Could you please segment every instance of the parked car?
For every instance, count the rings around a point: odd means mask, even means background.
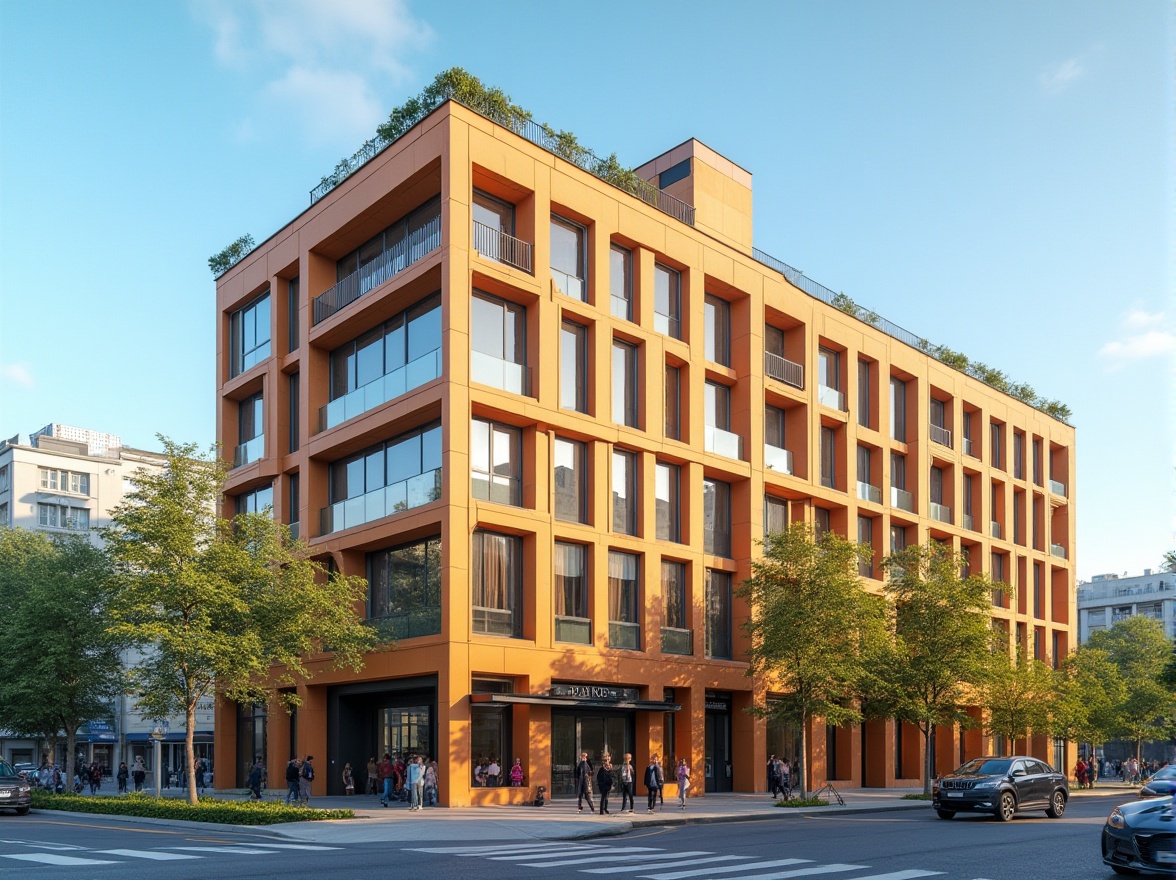
[[[1176,766],[1170,765],[1161,768],[1146,781],[1141,788],[1139,794],[1141,798],[1146,798],[1176,795]]]
[[[937,779],[933,786],[933,807],[941,819],[952,819],[958,811],[989,812],[1001,821],[1008,821],[1019,811],[1042,808],[1050,818],[1059,818],[1064,814],[1069,796],[1068,782],[1065,776],[1041,760],[1027,756],[983,757],[969,761],[951,773]]]
[[[31,779],[35,773],[37,769],[35,764],[28,762],[16,762],[12,764],[18,775]]]
[[[1176,875],[1176,807],[1173,796],[1132,802],[1118,806],[1110,814],[1102,831],[1101,846],[1103,862],[1119,874],[1133,875],[1142,873],[1172,877]]]
[[[25,778],[19,775],[13,766],[0,759],[0,810],[13,809],[19,815],[27,814],[31,806],[31,785]]]

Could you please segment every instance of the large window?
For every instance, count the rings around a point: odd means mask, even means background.
[[[676,339],[681,339],[680,308],[680,273],[660,264],[655,264],[654,277],[654,327],[658,332]]]
[[[479,291],[474,291],[471,304],[471,375],[475,381],[517,394],[529,394],[526,342],[526,308]]]
[[[712,295],[706,295],[704,305],[705,332],[704,339],[704,352],[707,360],[725,366],[730,366],[730,306],[728,302]]]
[[[90,474],[49,468],[40,468],[40,487],[44,490],[89,496],[90,492]],[[0,491],[8,490],[8,466],[0,470],[0,474],[3,478],[3,485]]]
[[[731,574],[707,568],[706,573],[706,613],[705,650],[707,658],[724,659],[731,659],[732,654],[731,647],[732,634],[731,629]]]
[[[787,531],[789,524],[789,509],[787,499],[780,498],[770,495],[765,495],[764,510],[764,535],[779,534]]]
[[[486,785],[476,775],[478,767],[491,760],[497,761],[504,770],[499,779],[499,785],[507,784],[505,768],[512,752],[511,746],[512,706],[475,704],[470,706],[470,762],[473,785]],[[472,679],[471,693],[514,693],[513,682],[508,680],[488,679]]]
[[[288,375],[287,380],[288,425],[288,448],[290,453],[296,452],[300,447],[300,410],[299,406],[300,386],[300,373],[295,372]]]
[[[475,189],[473,193],[473,220],[489,227],[495,231],[500,232],[513,236],[515,231],[515,207],[510,203]]]
[[[588,333],[586,327],[578,323],[566,320],[561,323],[560,357],[560,407],[584,413],[588,412]]]
[[[589,610],[588,583],[586,560],[586,548],[582,545],[560,542],[554,544],[555,610],[556,640],[588,644],[592,642]]]
[[[473,617],[472,626],[475,633],[522,637],[522,538],[479,530],[473,535],[473,584],[472,595]]]
[[[687,600],[686,579],[686,567],[684,563],[673,561],[661,561],[661,584],[664,607],[664,616],[665,626],[678,629],[691,629],[690,612]]]
[[[262,513],[273,508],[273,491],[272,484],[238,495],[235,500],[235,513],[239,515],[245,513]]]
[[[872,370],[870,362],[859,358],[858,365],[858,385],[857,424],[866,427],[871,427]]]
[[[90,528],[90,511],[85,508],[54,504],[38,503],[38,523],[41,527],[85,531]]]
[[[258,393],[240,402],[238,406],[238,443],[234,456],[234,468],[261,459],[264,455],[264,403],[262,394]]]
[[[1013,438],[1013,475],[1015,479],[1025,479],[1024,469],[1025,451],[1025,437],[1024,433],[1018,431],[1014,431]]]
[[[367,555],[367,573],[369,584],[368,618],[385,620],[389,626],[388,636],[397,640],[441,633],[441,585],[442,547],[439,535],[416,542]]]
[[[730,487],[728,483],[707,478],[703,482],[704,551],[709,554],[724,557],[731,557],[731,506]]]
[[[613,244],[610,250],[610,286],[611,314],[616,317],[631,321],[633,316],[632,289],[632,255],[630,251],[617,245]]]
[[[639,557],[633,554],[610,551],[608,558],[608,579],[609,647],[634,650],[641,650],[639,614]]]
[[[835,431],[832,427],[822,426],[820,430],[820,467],[821,485],[830,488],[836,488],[836,438]]]
[[[896,377],[891,377],[890,384],[890,415],[891,435],[892,439],[902,442],[906,442],[906,382]]]
[[[841,390],[841,378],[840,374],[841,362],[841,356],[840,352],[821,347],[818,351],[818,378],[820,387],[839,394]],[[841,405],[835,405],[834,408],[841,409]]]
[[[872,544],[872,531],[873,519],[867,516],[858,515],[857,544],[864,546]],[[872,577],[872,561],[870,557],[862,556],[859,560],[859,575],[863,577]]]
[[[552,276],[558,290],[566,295],[579,300],[586,300],[587,292],[587,271],[586,267],[587,237],[586,229],[580,224],[553,214],[550,227],[551,265]]]
[[[656,466],[655,484],[656,498],[656,539],[661,540],[680,542],[679,489],[680,483],[680,468],[676,465],[658,462]]]
[[[555,518],[560,521],[583,523],[587,521],[587,462],[586,447],[584,443],[557,437],[554,442],[554,473],[555,493],[554,506]]]
[[[1002,425],[994,421],[990,423],[991,439],[991,466],[1003,469],[1003,436]]]
[[[682,440],[681,426],[681,368],[667,364],[665,372],[665,436],[669,439]]]
[[[300,343],[300,323],[299,319],[300,309],[300,284],[299,277],[295,276],[287,282],[287,329],[288,341],[287,351],[293,352],[298,350]]]
[[[522,505],[522,474],[521,429],[478,418],[471,420],[471,447],[470,451],[472,490],[473,496],[478,499],[517,506]]]
[[[613,455],[612,494],[612,527],[614,532],[630,535],[637,534],[637,454],[614,448]]]
[[[639,427],[638,410],[638,353],[637,346],[614,339],[612,347],[612,418],[615,423],[633,427]]]
[[[704,386],[704,420],[705,426],[704,448],[708,451],[717,453],[729,458],[742,459],[742,438],[737,434],[731,432],[731,389],[722,383],[707,381]]]
[[[380,285],[437,246],[430,239],[439,235],[441,204],[439,198],[433,198],[386,228],[353,251],[337,261],[337,282],[343,282],[354,274],[355,291],[348,291],[343,299],[353,299]]]
[[[230,316],[230,377],[234,377],[256,365],[270,356],[270,307],[269,292],[267,292]]]
[[[786,414],[784,410],[770,405],[765,405],[764,427],[765,433],[765,467],[779,472],[791,474],[793,470],[793,458],[786,445]]]

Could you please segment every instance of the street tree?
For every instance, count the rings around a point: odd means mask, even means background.
[[[810,526],[796,522],[785,531],[765,537],[763,558],[752,562],[751,575],[736,592],[750,604],[750,616],[743,626],[749,638],[749,675],[759,676],[782,695],[756,708],[757,714],[799,726],[801,740],[798,778],[802,795],[807,793],[811,770],[808,757],[808,727],[814,717],[822,717],[830,725],[843,726],[860,722],[862,716],[857,706],[878,645],[887,638],[884,600],[863,590],[857,573],[858,563],[868,550],[829,531],[816,540]]]
[[[305,681],[320,669],[349,667],[358,670],[376,635],[355,614],[367,592],[365,579],[329,572],[267,512],[222,520],[215,515],[226,467],[211,451],[202,454],[195,444],[180,444],[160,436],[167,465],[157,474],[137,474],[135,488],[112,513],[112,525],[101,531],[114,566],[111,630],[144,650],[146,657],[129,672],[140,710],[153,717],[185,715],[189,802],[197,802],[192,756],[196,705],[215,691],[236,702],[262,702],[278,687]],[[297,704],[292,693],[285,702]]]
[[[1054,735],[1069,740],[1097,745],[1113,737],[1118,729],[1118,709],[1126,695],[1126,685],[1118,669],[1105,650],[1083,645],[1063,661],[1058,672],[1051,709]]]
[[[924,794],[930,794],[934,773],[931,739],[937,725],[967,724],[971,721],[967,708],[985,681],[991,663],[993,634],[989,625],[991,583],[982,575],[961,576],[962,556],[933,541],[925,546],[910,546],[884,560],[883,566],[888,576],[884,590],[894,605],[895,635],[891,649],[885,653],[881,676],[886,686],[881,690],[888,716],[916,725],[924,740]]]
[[[1026,739],[1031,733],[1049,735],[1052,731],[1051,705],[1055,687],[1054,670],[1040,660],[1032,659],[1019,652],[1015,658],[1009,655],[1004,645],[993,652],[987,681],[982,691],[982,704],[987,716],[986,727],[988,734],[1005,738],[1006,750],[1012,750],[1017,739]]]
[[[3,726],[22,735],[47,739],[51,753],[63,732],[66,740],[67,764],[61,769],[68,779],[74,773],[78,730],[87,722],[109,716],[112,702],[124,688],[119,639],[107,631],[106,615],[109,604],[109,566],[103,553],[82,536],[51,538],[43,533],[0,527],[0,672],[0,716]]]

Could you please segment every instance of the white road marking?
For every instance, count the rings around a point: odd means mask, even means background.
[[[117,863],[109,860],[90,859],[46,853],[30,853],[28,854],[0,854],[0,857],[4,858],[62,866],[77,866],[111,864]]]
[[[941,875],[946,872],[920,870],[918,869],[910,869],[883,874],[872,875],[856,878],[853,880],[915,880],[918,878]]]
[[[69,851],[84,850],[84,847],[55,843],[41,843],[33,841],[16,839],[0,839],[0,844],[12,844],[57,851]]]
[[[638,850],[647,850],[650,848],[635,847],[633,848],[620,848],[581,857],[558,858],[552,861],[534,862],[520,862],[521,865],[528,867],[551,867],[601,862],[647,860],[651,858],[669,858],[671,854],[663,850],[658,850],[656,855],[648,851],[636,852]],[[689,851],[672,854],[675,859],[686,859],[698,856],[707,856],[712,855],[714,851]],[[645,870],[639,866],[631,870]]]
[[[719,873],[733,873],[739,871],[778,867],[810,863],[811,860],[795,858],[784,859],[744,864],[665,873],[642,875],[657,880],[680,880],[686,878]]]
[[[703,858],[689,858],[684,860],[649,863],[641,865],[630,865],[581,870],[580,873],[599,874],[611,874],[627,872],[635,873],[644,871],[667,870],[690,867],[694,865],[724,861],[745,861],[753,857],[745,856],[722,855]],[[680,855],[667,855],[666,858],[679,859]]]
[[[870,866],[843,864],[828,864],[780,872],[764,874],[747,875],[746,880],[788,880],[795,877],[801,877],[865,869]]]
[[[505,845],[493,846],[464,846],[417,848],[407,848],[408,851],[437,854],[458,855],[471,854],[478,855],[489,854],[498,852],[507,853],[517,853],[526,851],[559,850],[563,848],[564,844],[554,843],[538,843],[534,844]],[[604,846],[597,846],[598,849],[604,849]],[[585,845],[586,848],[593,845]]]
[[[259,844],[267,849],[279,849],[309,851],[331,851],[341,849],[342,847],[329,846],[323,845],[299,844],[271,843]]]
[[[643,847],[633,847],[611,848],[604,852],[599,847],[565,846],[560,852],[569,857],[577,855],[590,854],[604,855],[611,853],[642,852],[646,854],[665,851],[661,848]],[[490,856],[488,860],[499,861],[522,861],[528,859],[532,859],[537,856],[534,853]],[[462,857],[473,857],[481,854],[467,853]]]
[[[198,852],[207,853],[205,852],[228,853],[252,855],[260,854],[275,855],[275,851],[268,849],[256,849],[239,846],[206,846],[202,847],[188,846],[173,846],[165,848],[185,851]]]
[[[95,853],[115,855],[161,861],[196,859],[200,856],[175,853],[171,853],[156,851],[125,849],[96,850]]]

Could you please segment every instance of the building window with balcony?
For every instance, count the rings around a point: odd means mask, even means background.
[[[858,382],[857,423],[864,427],[871,427],[872,381],[872,363],[864,359],[858,359]]]
[[[871,517],[859,515],[857,522],[857,543],[863,547],[873,544],[872,532],[873,522]],[[873,566],[871,557],[864,556],[859,558],[859,576],[870,578],[873,577]]]
[[[561,408],[584,413],[588,413],[588,328],[578,323],[566,320],[561,323],[560,360],[560,404]]]
[[[704,308],[704,353],[707,360],[727,367],[731,366],[730,353],[730,303],[708,293],[705,297]]]
[[[238,406],[238,443],[234,456],[234,467],[238,467],[261,459],[264,455],[264,408],[263,395],[258,393],[240,402]]]
[[[703,482],[703,504],[704,552],[713,556],[731,557],[731,485],[722,481],[706,478]]]
[[[661,564],[661,589],[663,601],[664,617],[662,636],[662,651],[667,654],[688,655],[693,654],[692,624],[687,593],[686,568],[685,563],[663,560]]]
[[[804,389],[804,365],[788,360],[785,356],[785,336],[784,331],[768,324],[765,328],[765,372],[768,376],[800,389]]]
[[[906,536],[906,527],[897,525],[891,525],[890,530],[890,551],[891,555],[897,554],[905,549],[907,545]]]
[[[858,495],[859,499],[880,504],[882,500],[881,489],[874,484],[873,463],[874,455],[872,450],[867,446],[859,445],[857,449],[857,469]]]
[[[297,351],[300,345],[300,323],[299,319],[300,309],[300,286],[299,277],[295,276],[287,281],[287,314],[288,352]]]
[[[608,587],[609,647],[633,650],[642,650],[639,614],[639,556],[610,550],[608,556]]]
[[[383,635],[396,640],[440,634],[442,630],[442,593],[441,588],[442,546],[440,535],[367,555],[367,576],[369,584],[368,618],[385,623]]]
[[[637,498],[637,454],[614,448],[613,455],[612,492],[612,528],[614,532],[629,535],[637,535],[637,513],[638,509]]]
[[[845,411],[844,398],[841,388],[841,352],[821,347],[818,351],[818,396],[820,404],[841,411]]]
[[[706,610],[705,653],[707,658],[718,659],[732,659],[731,607],[731,577],[729,573],[706,568]]]
[[[271,336],[269,291],[244,307],[232,313],[230,317],[230,378],[237,376],[269,357]]]
[[[470,452],[472,495],[477,499],[516,506],[522,506],[522,434],[521,429],[474,417],[471,422],[471,437]]]
[[[1033,613],[1035,618],[1040,619],[1044,619],[1045,615],[1044,607],[1045,609],[1043,582],[1042,564],[1038,562],[1033,562]],[[1101,610],[1099,613],[1104,614]]]
[[[1023,480],[1025,478],[1024,469],[1025,445],[1025,437],[1024,433],[1018,431],[1014,431],[1013,438],[1013,475],[1015,479]]]
[[[999,482],[993,481],[990,486],[990,492],[991,526],[990,531],[993,538],[1000,539],[1003,537],[1002,530],[1002,523],[1004,519],[1003,510],[1003,506],[1001,502],[1001,490]]]
[[[668,439],[681,440],[681,368],[667,364],[665,371],[665,435]]]
[[[793,474],[793,455],[786,447],[785,433],[786,423],[786,415],[784,410],[770,405],[765,405],[765,467],[776,472],[788,474]]]
[[[950,524],[952,520],[950,508],[945,504],[944,481],[944,471],[941,467],[933,465],[930,469],[929,480],[929,490],[930,512],[932,518],[938,521]]]
[[[705,450],[730,458],[742,459],[741,437],[731,432],[731,406],[730,402],[731,388],[718,382],[706,381],[704,391]]]
[[[320,529],[323,535],[364,524],[436,501],[441,497],[441,428],[439,423],[432,423],[332,463],[329,472],[329,506],[321,511]]]
[[[580,224],[552,214],[550,227],[551,267],[552,277],[556,287],[561,293],[578,300],[585,301],[587,297],[587,229]]]
[[[287,495],[286,499],[287,513],[285,521],[289,528],[291,540],[299,540],[301,536],[300,521],[300,474],[296,472],[287,476]]]
[[[8,502],[0,503],[0,527],[11,527],[10,516],[10,506]]]
[[[472,598],[473,614],[472,629],[476,633],[522,638],[522,557],[523,543],[521,538],[477,529],[473,536],[473,552],[472,569],[473,585]]]
[[[963,452],[968,455],[978,457],[973,447],[973,413],[965,410],[961,415],[963,443]]]
[[[679,466],[658,461],[656,465],[655,483],[656,499],[656,539],[680,543],[679,489],[680,485],[680,470]]]
[[[906,488],[906,456],[899,453],[891,453],[891,506],[910,512],[914,512],[913,495]]]
[[[974,481],[977,477],[965,473],[962,482],[963,504],[964,513],[963,518],[963,528],[971,530],[975,530],[974,506]]]
[[[998,552],[992,552],[990,578],[994,586],[993,591],[993,604],[1003,606],[1005,597],[1005,587],[1008,583],[1007,574],[1007,562],[1006,555]]]
[[[829,509],[820,507],[814,507],[814,537],[818,540],[832,531],[831,517],[831,513]]]
[[[931,441],[948,447],[952,447],[952,439],[950,430],[947,423],[947,408],[945,402],[935,398],[930,398],[929,405],[930,437]]]
[[[836,488],[836,470],[835,466],[836,456],[836,438],[835,431],[832,427],[822,426],[820,430],[820,471],[821,485],[828,488]]]
[[[439,293],[425,298],[407,310],[332,351],[329,360],[328,404],[320,409],[318,431],[327,430],[439,377],[442,371],[441,297]],[[502,317],[498,314],[496,327],[502,327]],[[500,367],[495,375],[502,375]]]
[[[584,443],[557,437],[554,442],[555,518],[560,521],[582,523],[587,522],[587,462],[586,447]]]
[[[471,303],[471,376],[478,382],[515,394],[529,394],[526,342],[526,308],[475,289]]]
[[[614,339],[612,346],[612,418],[615,423],[635,428],[639,427],[638,406],[638,346]]]
[[[891,377],[890,384],[890,426],[892,439],[905,443],[907,438],[906,425],[906,382],[896,377]]]
[[[268,510],[272,512],[273,504],[273,488],[270,484],[236,496],[235,503],[235,514],[254,513],[263,513]]]
[[[379,286],[440,245],[441,202],[439,197],[434,197],[380,232],[336,262],[336,287],[325,300],[321,297],[316,300],[316,322],[322,320],[369,291]]]
[[[592,644],[591,622],[589,616],[588,580],[587,576],[586,551],[583,545],[561,542],[556,542],[554,547],[555,603],[555,641]]]
[[[474,189],[472,203],[473,237],[474,250],[485,258],[517,267],[527,272],[531,272],[532,264],[531,244],[515,239],[515,206],[479,190]]]
[[[64,529],[74,531],[87,531],[90,527],[90,511],[85,508],[54,504],[38,503],[38,524],[42,527]]]
[[[1003,460],[1002,425],[994,421],[990,423],[991,441],[991,465],[996,468],[1003,469]]]
[[[675,339],[681,339],[681,328],[680,319],[681,313],[680,292],[681,280],[680,273],[663,265],[655,263],[654,276],[654,327],[657,332]]]
[[[613,243],[610,249],[610,307],[612,316],[631,321],[633,317],[632,276],[632,255],[630,251]]]
[[[764,531],[765,539],[768,535],[784,533],[789,527],[789,508],[787,499],[780,498],[770,495],[765,495],[764,504]]]

